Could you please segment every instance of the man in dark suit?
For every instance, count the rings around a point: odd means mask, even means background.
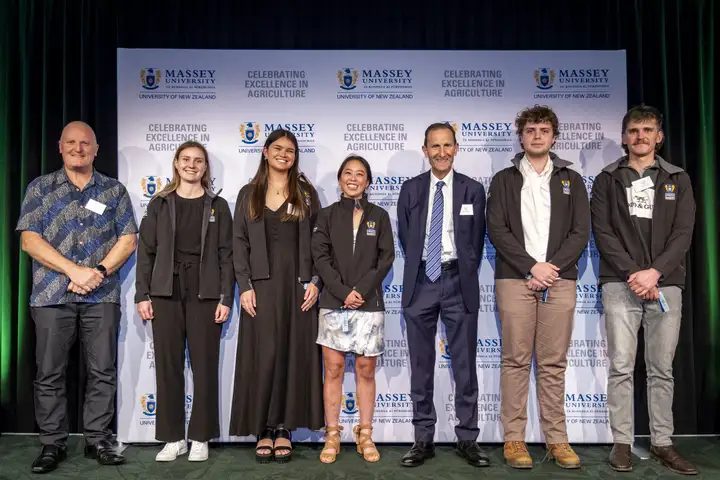
[[[411,397],[413,404],[414,446],[402,459],[403,466],[417,466],[433,456],[436,414],[433,402],[436,332],[439,315],[446,328],[452,360],[452,369],[456,386],[455,407],[459,423],[455,428],[457,439],[457,453],[474,466],[489,466],[489,461],[475,441],[479,432],[477,407],[478,389],[476,365],[477,319],[479,304],[478,270],[482,255],[485,232],[485,193],[482,184],[453,170],[453,162],[458,149],[453,127],[443,123],[434,123],[426,129],[423,151],[432,169],[407,181],[402,185],[397,208],[399,237],[405,256],[402,304],[406,321],[411,368]]]

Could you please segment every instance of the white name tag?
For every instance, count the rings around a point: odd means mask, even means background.
[[[96,201],[92,199],[90,199],[86,205],[85,208],[97,214],[102,215],[107,207],[106,206],[106,205]]]
[[[292,215],[294,211],[294,207],[293,205],[288,203],[287,208],[287,214]]]
[[[653,180],[649,177],[644,177],[640,179],[632,182],[632,187],[635,192],[641,192],[654,186]]]
[[[464,215],[462,216],[468,215],[472,216],[474,213],[472,204],[463,204],[460,211],[460,215]]]

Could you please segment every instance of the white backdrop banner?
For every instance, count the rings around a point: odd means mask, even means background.
[[[620,144],[621,119],[626,110],[625,51],[280,51],[118,50],[118,117],[119,178],[130,191],[138,220],[143,217],[149,200],[165,185],[172,173],[172,155],[179,144],[190,139],[202,142],[210,152],[214,188],[234,207],[238,190],[255,174],[265,137],[277,127],[292,131],[300,142],[300,167],[317,187],[324,207],[338,199],[336,173],[341,161],[352,152],[368,159],[374,171],[369,199],[388,210],[395,223],[397,198],[403,181],[430,168],[421,151],[424,129],[433,122],[447,122],[456,129],[460,150],[455,162],[456,169],[488,186],[493,174],[510,165],[510,158],[520,150],[513,122],[520,109],[537,104],[551,105],[560,118],[560,134],[554,150],[582,174],[589,191],[599,170],[622,155]],[[577,443],[612,442],[606,410],[607,351],[600,293],[597,286],[598,254],[591,241],[580,261],[575,324],[568,355],[565,402],[569,439]],[[156,386],[152,330],[137,315],[134,303],[134,261],[127,265],[119,346],[118,435],[122,442],[153,442]],[[403,255],[396,247],[396,262],[384,283],[386,306],[385,352],[378,363],[374,439],[379,442],[413,442],[408,347],[401,307]],[[480,306],[477,348],[479,442],[501,442],[499,373],[501,346],[493,282],[495,249],[487,240],[480,272]],[[434,395],[437,414],[436,442],[454,442],[454,386],[442,323],[438,331]],[[232,317],[223,330],[219,368],[221,441],[245,441],[250,439],[228,436],[239,322],[237,297]],[[352,358],[347,361],[341,420],[346,426],[359,422]],[[527,441],[542,442],[533,371],[528,406]],[[187,370],[186,409],[189,415],[194,395],[191,372]],[[320,440],[318,432],[298,432],[296,440]],[[345,429],[344,440],[351,439],[350,428]]]

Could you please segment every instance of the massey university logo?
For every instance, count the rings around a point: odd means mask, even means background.
[[[443,339],[441,339],[439,343],[440,354],[443,359],[450,360],[451,357],[449,344],[447,340]]]
[[[337,71],[337,77],[340,84],[340,88],[344,90],[352,90],[356,88],[357,78],[358,80],[358,74],[357,70],[349,68],[345,68]]]
[[[141,179],[140,183],[143,192],[143,196],[147,198],[152,198],[158,193],[169,183],[169,179],[165,177],[155,176],[146,176]]]
[[[161,70],[157,68],[145,68],[140,70],[140,76],[142,87],[146,89],[151,90],[158,88],[160,86],[160,82],[162,78]]]
[[[145,394],[141,396],[140,402],[143,413],[143,415],[150,417],[154,417],[156,414],[156,402],[154,394]]]
[[[555,73],[553,69],[544,68],[540,68],[534,72],[534,77],[538,88],[545,90],[552,88],[555,77]]]
[[[355,414],[359,412],[357,405],[355,396],[355,392],[348,392],[343,395],[341,405],[342,413],[351,415]]]
[[[257,144],[260,136],[260,124],[256,122],[248,122],[241,125],[239,130],[241,135],[242,143],[249,145]]]

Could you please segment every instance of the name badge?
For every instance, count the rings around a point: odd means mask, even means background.
[[[571,193],[570,186],[570,181],[568,180],[561,180],[563,194],[568,195],[572,194]]]
[[[292,215],[294,211],[294,206],[292,204],[288,203],[287,208],[287,214]]]
[[[664,185],[665,195],[665,200],[676,200],[676,186],[673,184],[666,184]]]
[[[632,189],[636,192],[641,192],[654,186],[653,180],[649,177],[644,177],[636,181],[632,182]]]
[[[107,207],[106,205],[96,201],[92,199],[91,198],[85,206],[85,208],[97,214],[102,215]]]
[[[376,222],[374,221],[367,221],[366,224],[366,234],[369,236],[376,236]]]
[[[209,218],[209,222],[212,223],[214,223],[216,220],[215,213],[214,209],[211,209],[211,214]]]
[[[474,213],[472,204],[464,204],[461,206],[460,215],[463,216],[468,216],[466,215],[472,216]]]

